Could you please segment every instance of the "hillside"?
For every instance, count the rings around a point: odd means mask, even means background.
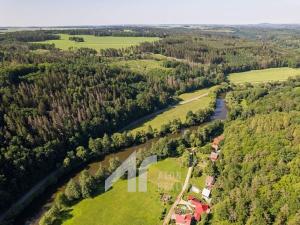
[[[218,164],[219,176],[213,192],[214,206],[212,216],[208,224],[248,224],[285,224],[294,225],[299,224],[300,188],[300,170],[299,166],[300,158],[300,111],[298,103],[300,99],[299,86],[299,79],[297,80],[292,80],[284,85],[278,85],[265,87],[266,93],[255,97],[250,95],[256,92],[257,88],[252,88],[245,90],[239,90],[229,97],[237,100],[232,106],[240,109],[239,117],[238,115],[234,121],[229,121],[224,130],[225,139],[222,152],[222,159]]]

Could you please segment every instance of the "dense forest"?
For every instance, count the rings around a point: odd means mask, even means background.
[[[209,223],[214,224],[285,224],[294,225],[299,224],[300,188],[299,162],[300,158],[300,120],[299,106],[300,98],[300,79],[296,78],[283,84],[263,85],[259,87],[238,87],[226,96],[231,107],[230,120],[225,127],[225,139],[221,159],[217,165],[219,175],[216,187],[213,192],[214,205],[214,213]]]
[[[124,127],[139,118],[178,102],[177,95],[186,92],[219,84],[227,80],[227,75],[232,72],[245,71],[255,69],[286,66],[299,67],[299,59],[294,50],[278,39],[253,39],[248,32],[243,36],[242,29],[232,34],[221,34],[186,28],[175,29],[130,27],[113,27],[115,28],[78,29],[39,31],[23,31],[0,34],[0,195],[0,211],[4,210],[49,173],[61,167],[71,167],[76,163],[85,162],[93,157],[116,151],[126,147],[141,143],[150,138],[163,136],[167,133],[179,131],[183,127],[197,125],[209,120],[215,105],[213,100],[208,110],[188,114],[186,123],[174,121],[162,126],[161,130],[153,132],[151,128],[146,132],[133,135],[129,132],[117,133]],[[278,118],[286,118],[279,127],[274,126],[274,135],[296,139],[294,134],[287,133],[281,134],[282,126],[293,129],[297,121],[299,106],[299,89],[294,88],[299,81],[291,80],[286,85],[267,85],[259,88],[249,87],[245,89],[237,87],[226,97],[231,109],[229,118],[237,121],[226,127],[227,135],[241,135],[235,131],[248,129],[244,124],[244,120],[255,121],[263,121],[267,113],[273,113],[270,123]],[[150,36],[161,37],[159,41],[122,49],[106,49],[98,52],[92,49],[84,48],[61,51],[53,45],[31,42],[59,39],[58,33],[77,35],[86,34],[98,36]],[[111,65],[112,60],[142,59],[147,58],[150,52],[170,57],[162,64],[167,68],[172,68],[171,74],[154,76]],[[231,188],[242,184],[237,179],[227,187],[221,185],[222,179],[229,181],[225,165],[219,165],[220,176],[220,192],[216,194],[221,210],[223,202],[229,203],[227,198]],[[229,137],[224,148],[224,155],[229,154],[228,162],[235,159],[230,147],[230,140],[238,142],[241,138]],[[248,217],[236,218],[215,216],[214,220],[244,223]],[[242,168],[243,161],[236,161],[237,168],[228,168],[234,170]],[[273,214],[278,212],[274,209],[269,215],[271,221],[276,219]],[[294,148],[286,154],[295,155]],[[256,135],[260,142],[260,133],[248,135]],[[284,142],[278,144],[288,149]],[[249,205],[248,215],[252,212]],[[260,132],[266,128],[257,128]],[[215,101],[217,93],[213,93]],[[284,168],[288,173],[290,168]]]

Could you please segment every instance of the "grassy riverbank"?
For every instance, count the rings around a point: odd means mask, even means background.
[[[210,91],[214,90],[216,88],[214,87],[208,88],[195,91],[195,92],[183,94],[178,97],[183,100],[183,101],[176,105],[165,110],[160,111],[159,113],[153,114],[153,116],[144,121],[141,121],[141,123],[131,127],[134,132],[145,130],[150,126],[154,129],[160,129],[162,125],[167,123],[175,119],[179,119],[183,122],[185,121],[187,113],[190,111],[195,112],[198,110],[208,108],[209,105],[212,99],[209,95]]]

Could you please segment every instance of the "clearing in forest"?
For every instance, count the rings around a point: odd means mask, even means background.
[[[262,83],[272,81],[284,81],[291,77],[295,76],[300,75],[300,69],[289,68],[285,67],[286,68],[275,68],[259,70],[254,70],[247,72],[237,73],[233,73],[229,75],[229,80],[233,83],[237,84],[242,83],[247,83],[245,82],[252,83]]]
[[[132,46],[137,45],[143,42],[153,42],[159,40],[159,38],[155,37],[124,37],[104,36],[82,35],[76,35],[60,34],[60,40],[49,40],[37,43],[42,43],[55,44],[56,47],[61,49],[63,50],[67,50],[71,47],[76,48],[81,48],[83,47],[90,48],[94,49],[98,51],[102,49],[113,48],[117,49],[124,48]],[[84,42],[77,42],[69,40],[69,37],[82,37],[84,40]]]
[[[195,112],[198,110],[208,108],[210,101],[211,103],[211,98],[208,93],[215,87],[209,88],[203,89],[190,93],[183,94],[178,97],[183,100],[183,101],[176,105],[152,114],[152,115],[145,117],[145,119],[142,119],[128,128],[129,129],[133,129],[134,132],[143,130],[147,130],[150,125],[154,129],[160,130],[161,126],[175,119],[179,119],[183,122],[185,121],[187,113],[190,111]]]

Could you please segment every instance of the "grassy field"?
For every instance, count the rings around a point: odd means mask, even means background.
[[[282,81],[286,80],[290,77],[300,75],[300,69],[286,68],[273,68],[271,69],[258,70],[248,71],[250,72],[236,73],[230,74],[229,79],[232,82],[236,84],[249,82],[250,83],[261,83],[271,81]]]
[[[148,177],[148,190],[144,193],[131,193],[127,192],[127,180],[121,180],[114,184],[113,188],[109,191],[98,196],[92,199],[87,199],[82,201],[73,207],[70,212],[70,219],[66,220],[63,224],[68,225],[82,224],[87,225],[103,224],[108,225],[155,225],[163,223],[158,219],[164,207],[160,199],[160,192],[170,194],[174,198],[180,190],[186,176],[187,168],[181,167],[180,159],[170,158],[153,165],[149,168]],[[171,207],[167,205],[166,207]]]
[[[185,104],[178,104],[172,107],[167,110],[161,112],[152,117],[151,119],[141,123],[138,126],[132,127],[134,132],[138,131],[145,130],[147,129],[149,125],[154,129],[160,129],[161,125],[165,124],[169,121],[171,121],[175,119],[179,119],[183,121],[185,121],[186,115],[188,111],[192,111],[194,112],[200,109],[202,109],[207,108],[211,100],[209,96],[204,96],[199,99],[189,102]],[[188,101],[192,99],[207,93],[212,89],[203,89],[193,92],[194,93],[183,94],[178,97],[184,101]]]
[[[117,66],[129,69],[137,73],[145,74],[150,75],[156,75],[154,76],[161,75],[165,75],[170,73],[173,69],[171,68],[167,68],[163,66],[163,61],[159,60],[147,59],[143,60],[132,60],[120,61],[112,62],[111,65],[113,66]]]
[[[152,42],[157,40],[160,38],[152,37],[116,37],[108,36],[104,37],[88,35],[75,35],[76,37],[80,37],[84,38],[84,42],[80,42],[70,41],[69,38],[71,35],[64,34],[60,34],[61,39],[59,40],[50,40],[42,42],[38,42],[40,43],[44,43],[55,44],[56,47],[61,49],[63,50],[67,50],[71,47],[77,48],[86,47],[94,49],[99,51],[100,49],[115,48],[119,49],[120,48],[124,48],[139,44],[143,42]]]

